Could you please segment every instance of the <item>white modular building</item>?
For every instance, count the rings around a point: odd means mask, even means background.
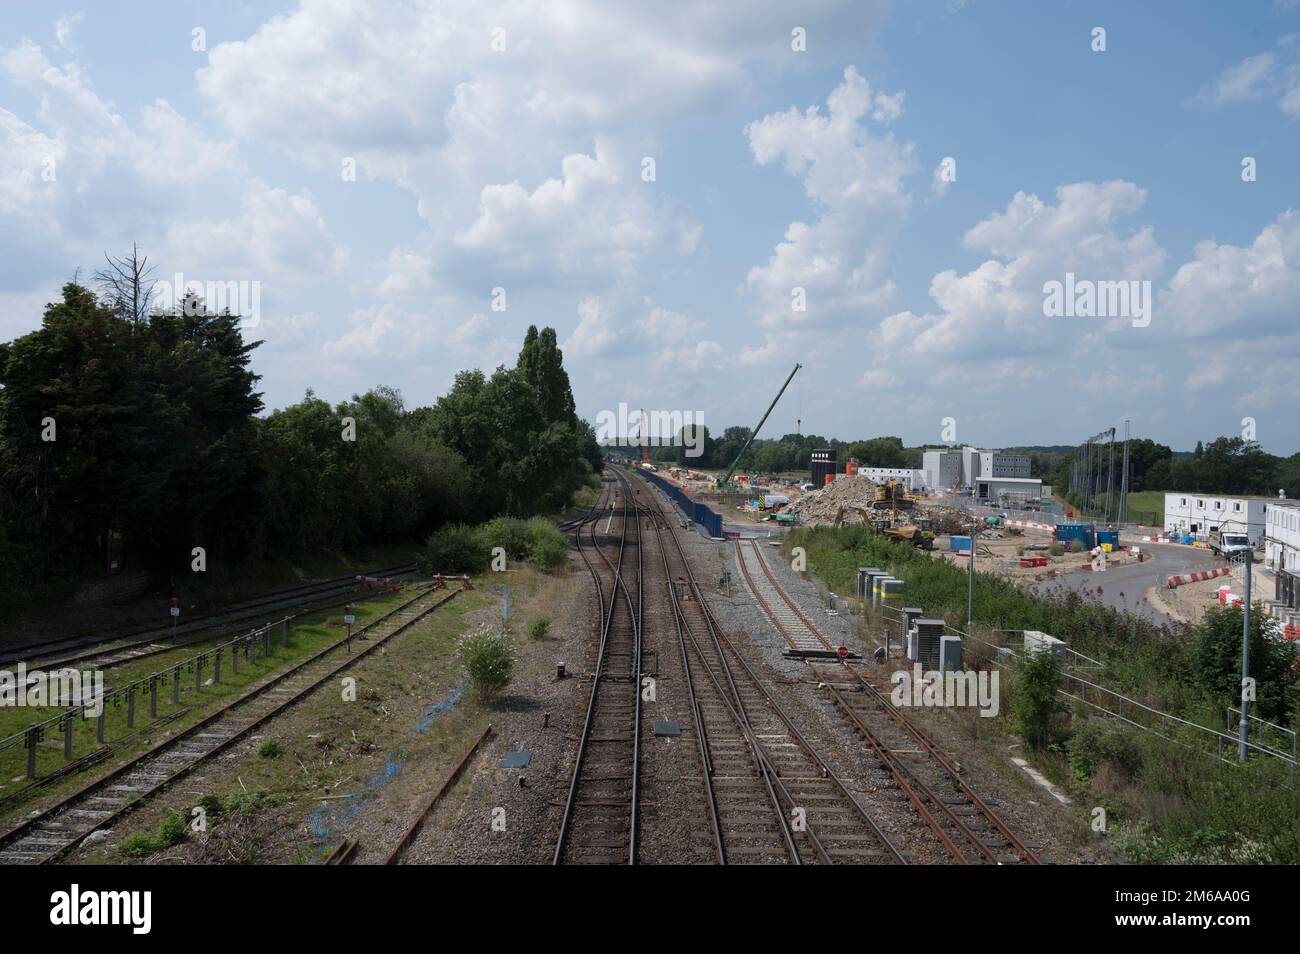
[[[1202,539],[1215,530],[1233,531],[1246,534],[1253,546],[1259,546],[1264,539],[1270,506],[1283,501],[1268,497],[1208,495],[1182,492],[1168,492],[1166,495],[1164,529],[1182,535],[1188,535]]]
[[[1293,609],[1300,608],[1300,501],[1278,499],[1269,508],[1266,521],[1264,561],[1266,566],[1274,572],[1274,597],[1280,605]]]
[[[859,467],[857,471],[859,475],[864,476],[878,484],[882,484],[889,480],[894,480],[898,482],[899,486],[908,491],[917,491],[925,488],[927,484],[924,471],[920,469],[901,468]]]

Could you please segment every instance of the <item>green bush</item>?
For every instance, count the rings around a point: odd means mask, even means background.
[[[259,755],[264,758],[276,758],[282,753],[283,749],[282,743],[277,739],[269,738],[262,741],[257,750]]]
[[[1054,654],[1047,650],[1023,655],[1016,664],[1011,696],[1011,709],[1016,729],[1030,748],[1036,751],[1047,746],[1052,740],[1052,721],[1060,707],[1056,697],[1056,691],[1060,675],[1060,665]]]
[[[460,639],[459,654],[469,675],[472,689],[483,699],[491,699],[508,685],[512,677],[515,652],[508,631],[485,624]]]
[[[545,518],[537,517],[528,520],[506,517],[499,517],[488,522],[481,527],[482,539],[491,559],[491,550],[498,547],[502,548],[510,560],[527,560],[542,569],[553,570],[566,563],[568,544],[567,537]]]
[[[506,517],[498,517],[483,525],[483,531],[488,549],[501,547],[510,559],[526,559],[531,541],[530,522],[516,518]]]
[[[1240,707],[1241,681],[1241,647],[1244,618],[1241,607],[1213,607],[1208,608],[1200,622],[1193,627],[1195,647],[1192,657],[1196,682],[1223,706]],[[1283,639],[1277,631],[1277,620],[1261,617],[1257,607],[1252,616],[1249,656],[1250,676],[1255,679],[1256,696],[1252,714],[1283,724],[1287,723],[1296,707],[1297,686],[1300,682],[1296,669],[1297,647],[1296,642]]]
[[[1135,734],[1122,724],[1107,720],[1085,719],[1079,722],[1076,731],[1066,744],[1066,752],[1072,772],[1076,780],[1082,783],[1090,779],[1102,763],[1110,763],[1120,770],[1125,777],[1132,779],[1138,775],[1142,764],[1142,753]]]
[[[531,640],[543,640],[548,634],[551,620],[546,616],[541,616],[532,620],[528,627],[528,634]]]
[[[417,554],[416,561],[421,573],[428,575],[439,573],[480,573],[488,568],[491,558],[491,547],[482,528],[464,525],[452,525],[436,531],[428,537],[423,550]]]
[[[132,857],[145,857],[178,843],[184,839],[186,828],[185,818],[173,811],[168,813],[161,821],[158,833],[136,832],[128,836],[118,845],[118,849],[122,854]]]
[[[549,571],[559,568],[567,563],[568,541],[564,534],[543,518],[535,518],[528,522],[528,539],[527,558],[538,568]]]
[[[1057,557],[1063,556],[1065,552],[1063,546],[1059,543],[1052,543],[1049,551],[1052,556]]]

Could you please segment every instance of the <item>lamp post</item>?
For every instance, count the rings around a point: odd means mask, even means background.
[[[1247,759],[1248,737],[1248,720],[1249,694],[1247,689],[1249,674],[1249,648],[1251,609],[1251,582],[1253,555],[1248,549],[1244,556],[1243,634],[1242,651],[1242,664],[1241,719],[1239,729],[1239,760],[1244,763]]]
[[[973,597],[974,565],[976,546],[976,538],[979,525],[972,523],[970,535],[970,546],[968,570],[968,597],[967,634],[973,634]]]

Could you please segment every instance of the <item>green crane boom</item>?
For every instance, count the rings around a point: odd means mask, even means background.
[[[738,466],[744,454],[750,447],[763,425],[795,375],[802,366],[797,363],[789,375],[748,439],[732,464],[724,477],[719,483],[719,488],[727,485]]]

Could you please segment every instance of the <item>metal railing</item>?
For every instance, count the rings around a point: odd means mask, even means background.
[[[237,674],[241,650],[246,662],[251,662],[254,648],[260,644],[263,659],[271,654],[274,629],[278,628],[287,643],[289,622],[296,617],[289,615],[236,637],[128,684],[86,697],[84,692],[78,704],[66,706],[59,714],[32,724],[0,740],[0,753],[21,746],[27,749],[26,774],[28,779],[37,779],[37,756],[40,743],[54,731],[62,734],[64,762],[72,762],[75,756],[75,728],[78,714],[82,720],[96,719],[96,749],[107,744],[107,711],[110,704],[115,710],[125,703],[127,730],[135,728],[137,697],[148,697],[151,722],[158,719],[159,687],[171,683],[172,704],[179,707],[182,673],[193,672],[194,691],[202,690],[204,669],[211,668],[214,686],[222,682],[223,659],[229,650],[231,671]],[[34,668],[28,675],[45,672]]]

